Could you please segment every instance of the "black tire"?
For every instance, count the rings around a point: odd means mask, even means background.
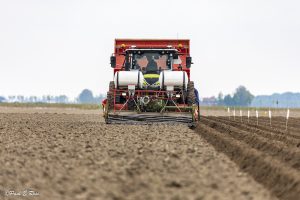
[[[115,87],[114,81],[110,81],[109,87],[109,91],[113,94],[114,94],[113,89],[114,91]],[[120,92],[116,92],[115,95],[115,103],[120,103]]]
[[[111,108],[113,108],[113,94],[111,92],[107,92],[107,107],[109,111]]]
[[[190,81],[187,86],[187,102],[188,106],[191,106],[195,104],[196,103],[196,99],[194,89],[194,82],[192,81]]]
[[[108,108],[107,106],[108,110],[109,110],[113,109],[114,105],[114,92],[115,86],[114,81],[110,81],[109,86],[109,92],[107,92],[107,98]]]
[[[110,81],[109,86],[109,91],[112,92],[115,88],[115,86],[114,81]]]

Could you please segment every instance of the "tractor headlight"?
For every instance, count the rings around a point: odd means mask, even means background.
[[[124,92],[123,91],[122,96],[126,96],[126,92]]]
[[[175,94],[176,98],[180,98],[180,94],[176,94],[176,96]]]

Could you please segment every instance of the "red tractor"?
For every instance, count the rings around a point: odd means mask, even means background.
[[[194,82],[190,80],[190,69],[192,62],[190,55],[190,49],[189,40],[173,40],[169,39],[163,40],[116,39],[115,42],[114,54],[110,57],[111,66],[114,70],[114,80],[110,82],[107,94],[107,99],[104,103],[104,115],[106,123],[137,123],[176,122],[187,123],[193,127],[199,118],[199,104],[198,93],[194,89]]]

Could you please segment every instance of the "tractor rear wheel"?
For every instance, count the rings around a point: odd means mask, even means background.
[[[107,98],[108,110],[112,109],[114,106],[114,92],[115,86],[114,81],[110,81],[109,86],[109,91],[107,93]]]
[[[109,86],[109,91],[113,91],[115,88],[115,86],[114,81],[110,81]]]
[[[191,106],[195,104],[196,103],[196,99],[194,89],[194,82],[192,81],[190,81],[187,86],[187,102],[188,106]]]

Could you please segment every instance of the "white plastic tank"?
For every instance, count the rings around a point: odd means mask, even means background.
[[[186,91],[187,89],[188,81],[188,77],[186,72],[184,71],[173,71],[165,70],[160,73],[159,81],[161,89],[162,88],[165,86],[175,86],[173,87],[183,86]]]
[[[116,72],[114,78],[115,88],[122,87],[128,87],[128,85],[135,85],[136,87],[143,88],[144,77],[141,71],[135,70],[133,71],[120,71]]]

